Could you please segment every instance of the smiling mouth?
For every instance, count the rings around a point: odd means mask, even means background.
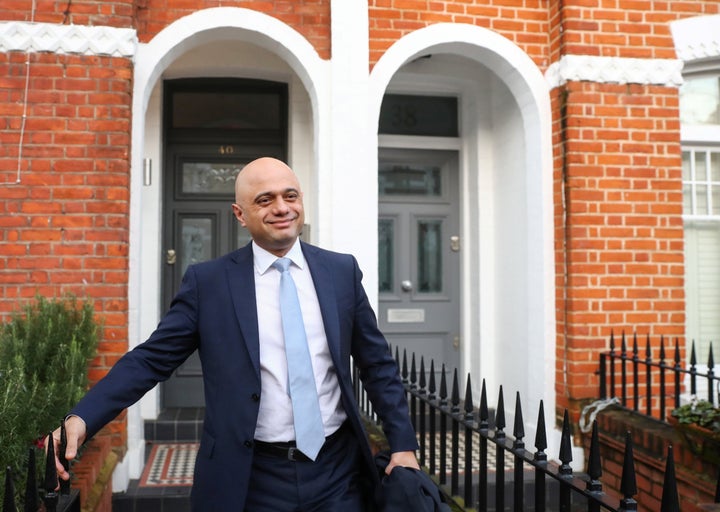
[[[291,224],[296,220],[297,220],[297,215],[296,217],[290,218],[280,219],[268,222],[272,225],[275,226],[281,225],[280,226]]]

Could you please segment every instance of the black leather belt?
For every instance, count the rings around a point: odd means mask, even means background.
[[[267,442],[254,440],[254,449],[255,453],[261,454],[293,461],[311,461],[311,459],[298,449],[294,441],[288,442]],[[350,425],[347,421],[342,425],[332,434],[326,438],[325,444],[335,441]]]

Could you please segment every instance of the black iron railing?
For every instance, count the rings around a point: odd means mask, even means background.
[[[420,359],[419,371],[413,354],[408,372],[407,355],[403,354],[401,370],[409,400],[411,418],[419,440],[419,462],[448,494],[462,499],[464,507],[480,511],[531,510],[538,512],[549,510],[628,511],[637,510],[637,490],[631,434],[626,435],[623,468],[620,486],[622,497],[610,496],[603,491],[597,422],[593,421],[586,473],[576,474],[571,467],[572,457],[570,424],[567,410],[564,414],[558,461],[551,460],[546,451],[548,447],[543,402],[539,403],[534,451],[526,449],[523,415],[519,393],[516,397],[512,439],[506,434],[505,407],[502,386],[499,390],[497,404],[493,415],[488,405],[485,383],[483,379],[479,408],[474,406],[470,375],[467,376],[464,399],[460,398],[457,370],[453,372],[451,387],[449,394],[444,364],[440,373],[438,388],[434,362],[430,361],[430,370],[426,374],[424,359]],[[672,447],[669,445],[660,512],[680,511]],[[377,419],[362,388],[357,371],[355,375],[356,396],[362,410],[371,421]],[[720,504],[720,478],[714,500]]]
[[[81,512],[79,494],[77,490],[71,490],[69,481],[59,480],[55,464],[55,457],[54,444],[52,440],[52,434],[48,434],[47,440],[46,464],[43,482],[44,493],[40,493],[38,485],[35,455],[35,448],[30,448],[28,454],[28,467],[23,506],[22,511],[27,512]],[[15,488],[12,470],[8,467],[6,472],[2,512],[13,512],[17,510],[15,502]],[[64,454],[65,440],[64,423],[61,427],[61,436],[60,451]],[[68,461],[60,454],[59,459],[65,468],[69,468]]]
[[[637,337],[633,335],[632,346],[629,351],[625,335],[623,332],[619,349],[617,350],[614,335],[610,336],[610,352],[600,354],[599,383],[599,395],[602,400],[615,398],[624,407],[664,421],[667,419],[667,409],[680,407],[682,394],[687,392],[691,396],[698,396],[698,382],[707,385],[706,399],[713,404],[720,403],[720,375],[716,375],[712,343],[710,346],[706,372],[698,371],[698,366],[694,340],[691,344],[690,359],[686,368],[678,341],[667,347],[662,337],[659,346],[653,354],[649,334],[646,338],[644,354],[640,354]]]

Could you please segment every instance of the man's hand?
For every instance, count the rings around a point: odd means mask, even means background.
[[[414,469],[420,469],[417,459],[413,451],[405,451],[403,452],[395,452],[391,454],[391,457],[389,462],[385,469],[385,473],[389,475],[395,466],[399,466],[410,467]]]
[[[70,416],[65,420],[66,444],[65,458],[69,461],[73,460],[76,456],[78,447],[85,441],[86,433],[86,426],[84,420],[77,416]],[[60,427],[53,432],[53,439],[55,451],[55,458],[56,466],[59,478],[65,480],[69,480],[70,474],[65,469],[60,462],[58,455],[60,444]]]

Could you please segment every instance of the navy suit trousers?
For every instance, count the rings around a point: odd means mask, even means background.
[[[350,428],[343,428],[341,432],[325,444],[314,462],[309,460],[293,461],[276,456],[262,453],[254,453],[248,493],[244,512],[366,512],[366,503],[370,498],[368,487],[362,473],[364,466],[358,442]]]

